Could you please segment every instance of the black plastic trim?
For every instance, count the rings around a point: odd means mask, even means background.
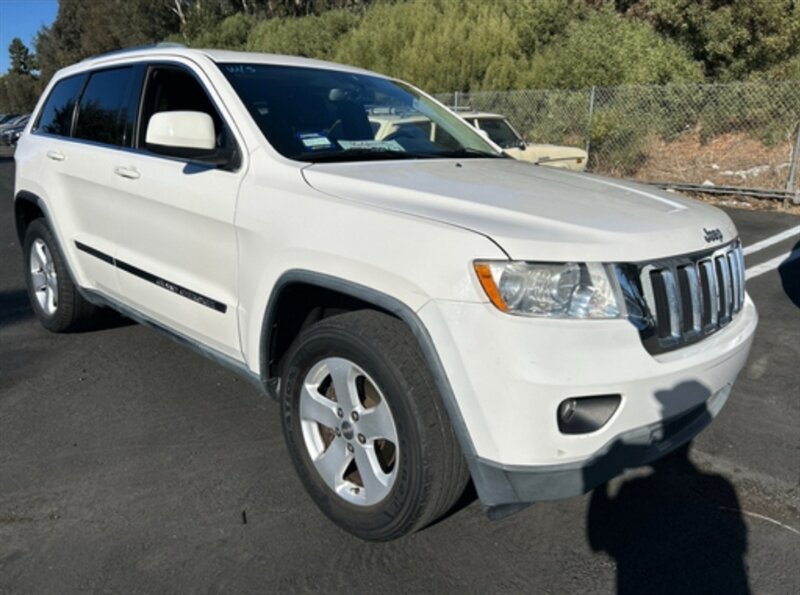
[[[164,279],[128,263],[116,259],[112,256],[80,242],[75,241],[75,245],[77,249],[116,267],[118,269],[138,277],[162,288],[194,302],[224,314],[227,310],[227,306],[223,303]]]
[[[655,356],[674,351],[697,343],[727,327],[739,314],[744,306],[724,319],[720,313],[720,320],[716,326],[706,326],[698,333],[682,332],[679,340],[670,339],[668,328],[659,326],[666,318],[663,312],[653,313],[643,298],[644,293],[641,283],[641,273],[645,266],[652,266],[654,270],[673,269],[676,276],[680,274],[679,268],[706,259],[723,250],[727,253],[742,243],[737,236],[731,240],[706,249],[679,255],[649,260],[614,264],[617,278],[626,291],[625,297],[626,307],[635,304],[633,316],[629,313],[628,319],[638,329],[642,345],[650,355]],[[661,297],[656,304],[665,306],[667,298]],[[702,296],[704,309],[707,302],[703,292]],[[716,259],[714,261],[714,271],[717,271]],[[685,323],[681,316],[681,330]],[[701,316],[706,315],[701,310]]]
[[[407,305],[394,297],[369,287],[347,280],[314,271],[294,269],[284,273],[275,284],[267,304],[261,330],[259,359],[261,366],[261,381],[263,385],[277,391],[279,387],[279,378],[270,376],[269,365],[269,347],[271,343],[271,333],[276,315],[276,305],[283,289],[292,283],[302,283],[335,291],[374,305],[396,316],[406,324],[415,337],[433,378],[452,427],[468,466],[481,501],[491,497],[494,488],[485,482],[477,464],[477,452],[473,443],[451,385],[432,339],[425,326],[415,312]]]
[[[109,264],[115,265],[115,259],[111,256],[87,245],[77,241],[75,241],[76,248]]]

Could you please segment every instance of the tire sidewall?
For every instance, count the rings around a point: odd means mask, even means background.
[[[63,324],[64,305],[66,301],[65,294],[65,269],[61,255],[52,233],[47,225],[41,219],[37,219],[28,226],[24,240],[23,259],[26,287],[31,305],[38,320],[44,327],[50,330],[59,330]],[[41,239],[49,250],[58,282],[58,290],[56,311],[51,315],[42,309],[35,294],[30,268],[30,259],[33,244],[37,239]]]
[[[408,390],[402,375],[385,355],[366,339],[342,328],[312,329],[301,334],[287,355],[281,394],[282,422],[284,434],[293,462],[308,493],[323,512],[341,527],[363,538],[378,540],[392,537],[388,534],[415,520],[411,516],[422,486],[422,464],[424,457],[412,401],[404,397]],[[376,384],[391,409],[397,431],[399,455],[397,473],[392,490],[381,502],[369,507],[350,504],[330,489],[317,472],[306,448],[298,415],[300,392],[304,379],[314,364],[327,357],[340,357],[351,361],[364,370]]]

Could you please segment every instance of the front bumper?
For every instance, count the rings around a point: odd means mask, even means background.
[[[523,505],[531,502],[566,498],[583,494],[629,469],[645,465],[662,457],[688,442],[708,425],[719,412],[728,399],[732,388],[730,384],[708,398],[703,403],[676,417],[624,432],[587,460],[562,465],[515,467],[504,466],[488,461],[476,460],[471,468],[473,475],[479,476],[478,482],[483,486],[482,501],[491,516],[499,518]]]
[[[636,329],[627,321],[557,321],[515,317],[499,312],[489,304],[431,301],[418,312],[431,336],[453,392],[458,416],[455,426],[482,502],[488,508],[572,496],[585,492],[628,468],[648,463],[691,439],[709,423],[725,402],[749,352],[758,317],[749,297],[740,313],[728,326],[697,344],[654,357],[643,348]],[[559,431],[556,413],[559,403],[570,397],[621,394],[621,403],[613,415],[598,431],[570,436]]]

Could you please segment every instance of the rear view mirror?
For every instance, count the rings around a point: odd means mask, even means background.
[[[216,145],[216,136],[213,120],[207,113],[194,111],[166,111],[154,114],[149,120],[146,133],[146,145],[155,145],[158,152],[182,156],[196,155],[210,152],[214,150]]]

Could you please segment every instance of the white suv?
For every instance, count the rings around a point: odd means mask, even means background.
[[[722,407],[748,354],[758,316],[744,289],[743,259],[735,227],[726,215],[710,206],[641,186],[514,161],[443,106],[407,83],[341,65],[280,56],[158,47],[95,57],[60,71],[49,84],[16,151],[15,211],[32,304],[42,325],[55,332],[84,326],[97,307],[108,306],[164,332],[245,376],[279,402],[287,446],[308,493],[331,520],[364,539],[387,540],[428,525],[454,505],[470,476],[487,513],[496,519],[535,501],[579,495],[627,468],[649,462],[693,438]],[[444,145],[412,126],[377,139],[368,116],[382,110],[424,117],[446,134]]]

